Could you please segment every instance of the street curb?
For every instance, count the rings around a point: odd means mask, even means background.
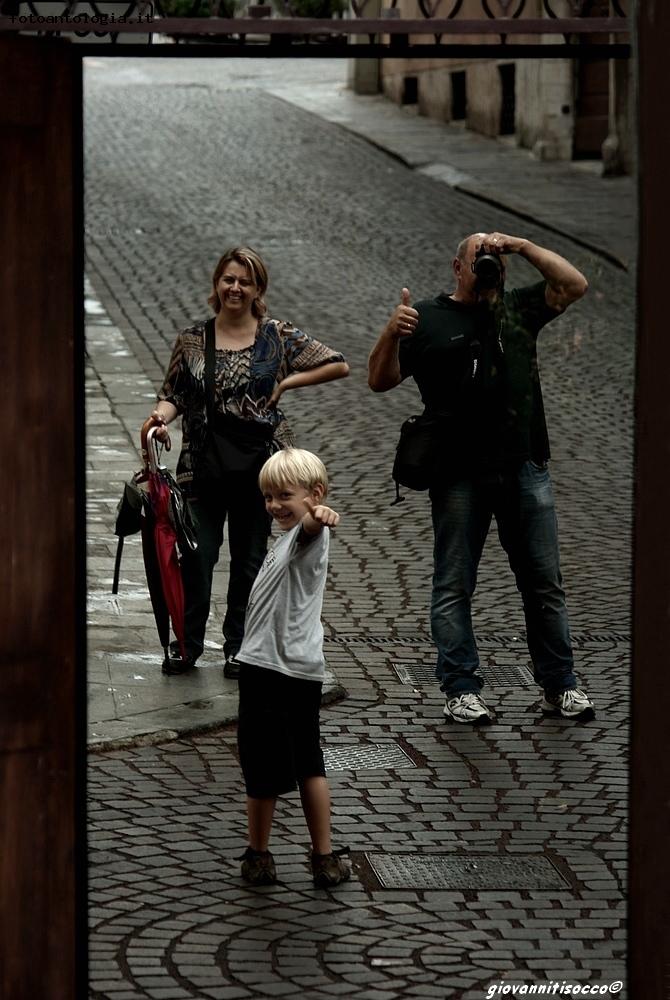
[[[105,740],[87,745],[87,753],[93,754],[158,745],[176,741],[185,737],[189,737],[216,731],[238,721],[237,713],[232,713],[222,718],[171,729],[167,728],[139,734],[127,737]],[[336,681],[322,692],[321,706],[326,706],[337,702],[347,697],[348,691]]]

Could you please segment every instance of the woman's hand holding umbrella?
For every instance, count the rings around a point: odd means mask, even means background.
[[[167,426],[177,415],[177,409],[173,404],[163,400],[158,405],[152,412],[142,426],[141,431],[141,442],[146,441],[147,435],[150,429],[155,428],[154,435],[156,439],[165,447],[166,451],[171,451],[171,441]],[[148,462],[148,456],[142,444],[142,456],[146,465]]]
[[[152,421],[152,425],[157,427],[155,434],[156,439],[165,446],[167,452],[171,449],[171,441],[167,426],[167,420],[159,411],[155,410],[150,415],[149,420]]]

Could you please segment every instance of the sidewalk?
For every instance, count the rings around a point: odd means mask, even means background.
[[[91,749],[161,741],[235,720],[237,708],[237,684],[222,677],[223,652],[220,643],[209,639],[197,672],[167,679],[160,672],[161,653],[146,592],[139,537],[127,539],[118,597],[111,596],[111,587],[116,540],[112,534],[116,508],[124,482],[139,466],[137,434],[155,399],[155,386],[148,380],[119,328],[112,324],[89,284],[87,288],[87,425],[89,716],[88,739]],[[409,113],[381,97],[357,97],[346,90],[335,72],[322,73],[316,65],[307,84],[300,74],[268,76],[261,84],[270,93],[366,139],[417,170],[469,196],[504,207],[524,220],[529,219],[572,238],[631,271],[635,260],[635,198],[633,178],[602,179],[583,165],[538,163],[526,151]],[[216,569],[213,609],[217,622],[223,618],[222,596],[226,588],[225,559]],[[325,688],[324,700],[340,698],[344,692],[331,672]],[[203,72],[202,65],[192,67],[194,79]],[[179,434],[174,433],[172,449],[179,449]]]

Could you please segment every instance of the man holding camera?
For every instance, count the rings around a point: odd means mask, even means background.
[[[472,234],[461,242],[453,262],[456,290],[411,305],[407,288],[369,357],[369,385],[376,392],[388,391],[410,376],[415,377],[427,415],[439,418],[430,494],[435,542],[431,626],[438,653],[436,673],[446,697],[444,715],[459,723],[490,723],[489,710],[480,695],[483,682],[477,672],[479,661],[470,610],[480,559],[493,514],[522,598],[535,681],[543,688],[542,712],[584,721],[595,717],[593,703],[577,685],[559,562],[557,523],[548,465],[549,447],[536,354],[536,337],[543,326],[584,295],[588,287],[585,277],[564,258],[527,240],[496,232]],[[506,292],[504,255],[518,253],[538,270],[542,281]]]

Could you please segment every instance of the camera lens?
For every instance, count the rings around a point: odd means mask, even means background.
[[[502,276],[502,267],[500,259],[497,255],[489,254],[485,254],[478,255],[473,263],[473,270],[477,277],[480,286],[484,288],[492,288],[496,287],[500,284]]]

